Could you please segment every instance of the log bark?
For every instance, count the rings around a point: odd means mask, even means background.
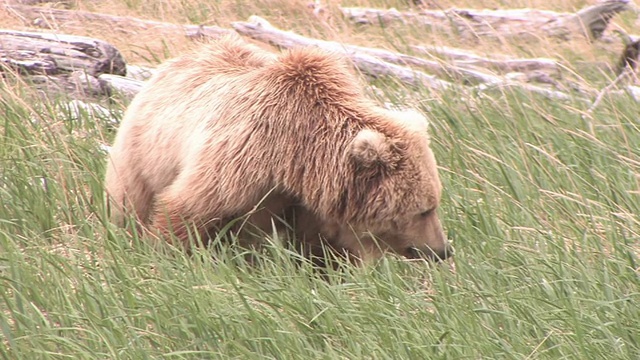
[[[344,16],[359,24],[373,24],[399,22],[409,22],[431,27],[435,29],[455,32],[469,38],[484,37],[501,37],[546,36],[566,38],[579,34],[595,39],[600,37],[613,16],[620,12],[630,9],[630,0],[604,0],[592,6],[587,7],[575,13],[561,13],[550,11],[530,9],[492,10],[458,9],[451,9],[443,11],[433,10],[422,10],[418,12],[401,12],[395,9],[380,9],[345,7],[341,8]]]
[[[76,22],[98,22],[110,26],[114,31],[128,33],[151,30],[157,33],[184,33],[185,36],[191,38],[216,38],[226,34],[233,34],[232,30],[213,26],[191,25],[182,25],[158,21],[146,20],[130,17],[116,16],[85,11],[69,10],[20,5],[5,5],[6,10],[23,19],[33,25],[44,28],[55,28],[62,23],[68,24]]]
[[[4,64],[20,73],[54,75],[82,70],[93,77],[103,73],[109,73],[122,75],[126,73],[125,61],[118,50],[106,42],[96,39],[86,37],[47,33],[26,32],[7,30],[0,30],[0,59]]]

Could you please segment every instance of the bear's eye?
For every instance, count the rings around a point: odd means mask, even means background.
[[[420,213],[421,218],[422,217],[426,217],[433,213],[436,210],[434,209],[429,209],[431,210],[427,210]]]

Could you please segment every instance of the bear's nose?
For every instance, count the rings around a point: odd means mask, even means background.
[[[449,243],[445,247],[439,250],[435,250],[428,247],[418,247],[412,246],[407,249],[405,257],[412,259],[425,259],[438,262],[445,260],[450,257],[453,256],[454,252],[453,248]]]

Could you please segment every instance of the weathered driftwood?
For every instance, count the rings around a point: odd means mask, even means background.
[[[47,3],[68,3],[69,1],[48,0],[47,0],[14,0],[13,2],[18,4],[27,5],[35,5]]]
[[[126,76],[129,78],[142,81],[147,80],[156,73],[156,69],[141,66],[133,65],[126,65],[127,71]]]
[[[530,79],[534,77],[548,79],[558,71],[559,67],[555,61],[547,59],[528,59],[486,58],[462,50],[443,47],[411,47],[414,52],[430,55],[429,59],[388,51],[308,38],[275,28],[265,20],[254,16],[247,22],[236,22],[232,24],[237,33],[284,48],[296,46],[315,46],[348,56],[361,72],[372,77],[392,76],[407,84],[425,86],[435,89],[451,88],[453,84],[439,77],[453,78],[468,84],[481,84],[471,88],[463,86],[462,91],[470,90],[503,89],[516,87],[557,99],[570,99],[571,95],[553,89],[512,81],[517,78]],[[20,72],[34,75],[30,76],[32,82],[58,88],[69,93],[90,93],[96,95],[108,95],[117,92],[131,99],[142,87],[143,81],[154,71],[125,65],[118,51],[108,44],[95,39],[64,35],[0,31],[0,54],[4,63]],[[230,30],[211,27],[187,26],[91,13],[29,7],[25,6],[5,5],[9,9],[28,9],[33,14],[40,14],[33,19],[41,26],[49,21],[98,20],[141,29],[157,28],[163,31],[182,31],[193,36],[217,37],[223,34],[234,33]],[[97,60],[108,55],[114,57],[106,62]],[[507,74],[499,76],[484,69]],[[439,76],[430,75],[420,70],[434,73]],[[117,76],[127,73],[128,78]],[[553,79],[542,81],[552,83]]]
[[[140,31],[148,30],[152,30],[157,33],[184,33],[186,37],[195,38],[209,37],[216,38],[225,34],[233,34],[231,30],[214,26],[182,25],[156,21],[137,19],[139,18],[117,16],[74,10],[65,10],[32,6],[18,5],[5,5],[7,11],[24,20],[32,25],[45,28],[56,28],[61,24],[72,24],[75,22],[82,26],[82,21],[98,22],[107,25],[117,32],[122,32],[130,34]]]
[[[130,99],[134,97],[140,90],[144,84],[144,81],[138,80],[131,78],[116,75],[106,74],[101,74],[98,78],[103,89],[111,96],[114,92]]]
[[[402,12],[395,9],[378,9],[345,7],[341,9],[344,15],[355,22],[361,24],[374,24],[396,22],[412,22],[446,31],[453,31],[467,37],[475,37],[548,36],[566,38],[574,34],[582,34],[594,39],[600,37],[613,16],[630,8],[630,0],[604,0],[592,6],[587,7],[575,13],[561,13],[550,11],[531,9],[490,10],[461,9],[408,11]]]
[[[122,117],[123,113],[121,110],[111,110],[106,108],[101,105],[94,103],[88,103],[78,100],[72,100],[72,101],[58,105],[58,110],[61,115],[66,117],[68,120],[77,121],[83,119],[85,115],[95,120],[101,120],[115,125],[119,123],[119,119]]]
[[[626,89],[629,94],[636,102],[640,102],[640,87],[636,86],[628,86]]]
[[[253,15],[248,22],[235,22],[231,24],[238,33],[260,41],[267,42],[280,47],[289,48],[296,46],[316,46],[331,51],[340,53],[349,57],[357,68],[363,73],[372,77],[392,76],[409,85],[423,85],[435,89],[451,88],[454,84],[416,70],[403,66],[397,65],[387,61],[392,55],[399,59],[416,58],[377,49],[373,49],[327,41],[308,38],[294,33],[281,30],[274,27],[264,19]],[[513,82],[508,79],[495,76],[487,75],[488,80],[475,89],[482,90],[494,88],[518,87],[550,97],[561,99],[567,99],[571,97],[567,94],[546,88]],[[382,55],[386,60],[381,59],[373,54]]]
[[[124,59],[118,50],[106,42],[96,39],[84,37],[59,34],[15,31],[11,30],[0,30],[0,59],[4,64],[20,73],[34,74],[45,74],[52,75],[82,70],[93,76],[105,73],[119,74],[124,75],[126,70]]]
[[[629,69],[634,72],[636,71],[640,55],[640,39],[636,40],[633,40],[629,37],[619,61],[616,70],[617,74],[622,74],[625,69]]]
[[[587,101],[586,99],[573,96],[569,94],[564,92],[543,87],[529,84],[525,84],[517,82],[506,81],[501,84],[491,86],[483,85],[476,86],[475,89],[482,91],[493,89],[510,89],[508,88],[520,89],[534,93],[539,94],[551,99],[564,100],[569,100],[574,98],[580,100]]]
[[[308,38],[294,33],[281,30],[274,27],[267,21],[257,16],[251,16],[248,22],[236,22],[232,23],[232,27],[239,33],[257,40],[270,43],[277,46],[285,48],[290,48],[296,46],[316,46],[323,49],[348,56],[359,70],[372,77],[391,76],[399,79],[403,82],[413,85],[423,85],[430,88],[437,89],[449,88],[452,84],[446,81],[441,80],[434,76],[402,66],[390,63],[368,54],[358,51],[356,47],[335,42]]]
[[[496,84],[501,82],[501,79],[489,73],[475,69],[450,65],[441,61],[428,60],[421,58],[400,53],[380,49],[363,47],[352,45],[343,45],[353,52],[371,55],[381,59],[389,63],[407,66],[407,65],[420,68],[437,75],[441,77],[452,77],[467,83],[483,83]]]
[[[501,73],[512,72],[521,72],[526,73],[534,71],[543,71],[551,76],[557,75],[560,70],[560,66],[555,60],[544,58],[510,58],[505,56],[483,57],[469,51],[443,46],[419,46],[415,45],[410,47],[414,52],[428,56],[436,56],[445,59],[456,65],[461,67],[472,66],[490,69]]]
[[[603,99],[605,95],[618,95],[627,93],[636,101],[640,101],[640,96],[639,87],[633,85],[633,82],[637,82],[638,78],[636,72],[635,62],[622,67],[617,77],[608,85],[600,91],[587,111],[585,116],[590,116]],[[627,82],[627,80],[631,80],[632,85],[622,86],[625,91],[618,90],[623,83]],[[637,62],[637,52],[636,54],[636,60]],[[631,46],[636,46],[632,44]]]
[[[35,74],[31,74],[27,76],[22,76],[18,79],[25,82],[40,91],[40,95],[46,97],[53,94],[66,96],[70,98],[101,98],[105,96],[105,92],[97,78],[89,74],[82,70],[69,73],[65,73],[53,75]]]

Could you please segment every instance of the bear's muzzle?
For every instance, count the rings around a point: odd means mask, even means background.
[[[424,259],[432,261],[437,262],[443,261],[450,257],[454,255],[454,249],[450,244],[446,244],[444,248],[437,250],[433,249],[429,247],[417,247],[413,246],[408,248],[404,256],[409,259]]]

